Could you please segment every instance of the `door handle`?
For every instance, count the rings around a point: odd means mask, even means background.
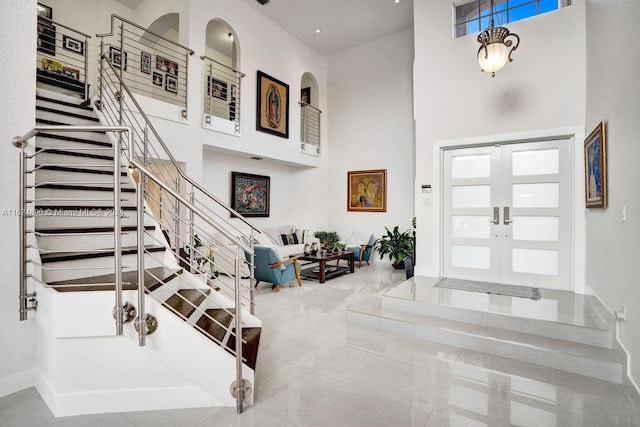
[[[510,218],[510,208],[508,207],[504,207],[504,211],[503,220],[504,225],[508,225],[516,221],[511,219]]]
[[[493,219],[492,219],[487,220],[495,225],[499,225],[500,221],[499,220],[499,207],[494,207],[493,210]]]

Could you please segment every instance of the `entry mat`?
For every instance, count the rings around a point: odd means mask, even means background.
[[[542,297],[539,288],[535,288],[531,287],[480,282],[456,279],[443,278],[433,286],[436,287],[491,294],[502,295],[538,300]]]

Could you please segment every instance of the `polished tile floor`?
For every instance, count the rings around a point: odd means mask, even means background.
[[[356,270],[356,273],[320,284],[306,280],[302,287],[286,286],[277,294],[266,285],[261,286],[257,297],[259,317],[263,319],[264,325],[255,386],[255,404],[239,416],[233,408],[213,408],[95,415],[54,419],[34,388],[0,399],[0,426],[177,426],[181,427],[230,426],[489,426],[640,426],[640,416],[621,386],[493,356],[444,346],[346,323],[346,308],[403,281],[403,272],[395,272],[384,262]]]

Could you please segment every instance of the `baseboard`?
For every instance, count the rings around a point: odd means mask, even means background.
[[[195,387],[186,387],[143,389],[109,390],[96,390],[67,393],[59,393],[44,377],[38,369],[35,373],[36,388],[54,416],[61,417],[89,414],[176,409],[190,408],[213,407],[223,406],[222,403],[200,389]]]
[[[34,369],[30,368],[15,373],[0,377],[0,398],[34,386],[35,382]]]
[[[636,407],[636,408],[640,408],[640,389],[633,379],[628,374],[623,377],[624,384],[623,385],[629,396],[632,401]]]

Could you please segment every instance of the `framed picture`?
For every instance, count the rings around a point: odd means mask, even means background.
[[[39,20],[37,24],[37,50],[43,53],[51,56],[55,56],[56,52],[56,27],[43,20]]]
[[[209,75],[207,85],[207,93],[216,98],[226,101],[227,99],[227,90],[228,86],[226,82],[215,78]]]
[[[45,70],[58,73],[62,73],[63,71],[63,67],[61,62],[57,61],[47,58],[43,58],[42,61],[42,69]]]
[[[52,20],[52,8],[43,4],[39,3],[37,3],[37,16],[40,17],[46,18],[50,20]]]
[[[127,70],[127,51],[124,52],[124,64],[122,58],[122,53],[120,49],[114,46],[110,46],[109,51],[109,58],[111,62],[115,68],[122,68],[123,72]]]
[[[270,177],[237,172],[232,172],[231,199],[231,207],[243,216],[248,217],[269,217],[270,181]]]
[[[165,76],[165,90],[176,94],[178,93],[178,82],[177,78],[168,74],[166,75]]]
[[[140,71],[143,73],[147,74],[151,74],[151,54],[143,51],[141,52],[140,61]]]
[[[153,73],[152,80],[154,85],[159,86],[163,86],[163,75],[160,73],[154,71]]]
[[[64,66],[62,68],[62,74],[68,77],[72,78],[76,80],[80,80],[80,70]]]
[[[166,73],[176,76],[178,76],[178,63],[175,62],[158,55],[156,55],[156,68]]]
[[[257,73],[257,100],[256,123],[256,130],[285,138],[289,138],[289,85],[286,84],[258,70]]]
[[[584,143],[585,173],[585,199],[587,208],[607,208],[607,171],[606,148],[606,124],[602,120],[586,139]]]
[[[387,203],[386,196],[386,169],[380,169],[376,170],[347,171],[347,211],[372,212],[386,212]]]
[[[68,50],[81,55],[84,55],[84,42],[67,36],[63,34],[63,43],[62,45],[64,49]]]
[[[302,103],[311,104],[311,87],[301,88],[301,95],[300,100]]]

